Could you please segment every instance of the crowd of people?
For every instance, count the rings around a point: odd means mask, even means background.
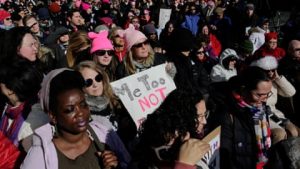
[[[300,169],[300,104],[300,11],[296,5],[289,18],[280,29],[271,26],[270,16],[256,9],[256,1],[231,0],[68,0],[1,0],[0,5],[0,149],[0,168],[45,169],[64,169],[68,168],[81,169],[197,169]],[[138,127],[118,96],[114,92],[110,83],[164,63],[166,63],[165,71],[174,81],[176,89],[170,93],[156,110],[150,114]],[[211,149],[210,145],[202,139],[220,125],[219,165],[210,165],[201,160]],[[171,9],[170,19],[163,25],[159,25],[160,8]]]

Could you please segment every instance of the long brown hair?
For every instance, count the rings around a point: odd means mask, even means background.
[[[93,70],[99,73],[103,76],[103,93],[104,97],[108,98],[109,100],[110,106],[111,108],[118,107],[119,107],[119,103],[117,98],[114,94],[112,88],[110,84],[109,78],[106,72],[100,68],[100,66],[93,61],[82,61],[84,62],[80,62],[75,68],[76,71],[81,72],[83,69],[88,68]]]
[[[69,44],[66,55],[67,59],[68,66],[71,68],[75,66],[76,57],[76,53],[80,52],[82,48],[87,47],[85,46],[90,46],[90,41],[86,32],[82,31],[79,31],[72,33],[70,36]]]

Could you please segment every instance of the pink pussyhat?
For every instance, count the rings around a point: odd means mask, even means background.
[[[98,34],[94,32],[90,32],[88,33],[88,37],[92,40],[92,44],[90,52],[91,54],[98,50],[104,50],[102,49],[110,50],[114,50],[111,40],[108,39],[108,32],[109,31],[105,30],[98,33]]]
[[[87,3],[83,2],[81,4],[83,10],[88,11],[86,10],[91,9],[91,5]]]
[[[141,32],[137,30],[136,31],[134,27],[131,23],[127,29],[123,31],[124,30],[119,30],[118,29],[117,34],[120,36],[124,38],[127,45],[127,51],[129,51],[132,47],[132,46],[138,42],[141,42],[143,40],[147,40],[147,37]]]

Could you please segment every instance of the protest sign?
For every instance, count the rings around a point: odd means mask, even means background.
[[[165,9],[161,8],[160,10],[159,17],[159,28],[162,29],[164,28],[166,23],[170,20],[172,9]]]
[[[146,118],[148,114],[152,113],[164,100],[168,94],[176,88],[175,84],[173,80],[166,72],[165,68],[167,64],[163,64],[156,66],[146,70],[124,78],[117,81],[111,83],[114,93],[119,97],[138,127],[139,127],[142,121]]]
[[[205,137],[205,138],[201,140],[209,143],[211,149],[210,150],[196,165],[203,166],[202,163],[206,164],[207,165],[209,169],[219,169],[220,167],[220,156],[219,152],[220,144],[221,131],[221,127],[219,126]]]

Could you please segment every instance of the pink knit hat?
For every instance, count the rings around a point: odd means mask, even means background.
[[[81,4],[83,10],[88,11],[86,10],[91,9],[91,5],[87,3],[83,2]]]
[[[126,30],[122,31],[123,30],[118,30],[118,35],[119,35],[125,39],[127,46],[127,51],[129,51],[133,45],[142,40],[147,40],[147,37],[141,32],[137,30],[136,31],[134,27],[131,23],[128,28]]]
[[[91,48],[90,53],[93,53],[98,50],[107,49],[112,50],[114,49],[112,43],[108,38],[108,32],[109,31],[105,30],[98,33],[98,34],[94,32],[90,32],[88,33],[88,37],[92,40],[92,44]]]
[[[11,15],[10,13],[5,10],[0,10],[0,21],[2,21],[8,17],[12,16]]]

